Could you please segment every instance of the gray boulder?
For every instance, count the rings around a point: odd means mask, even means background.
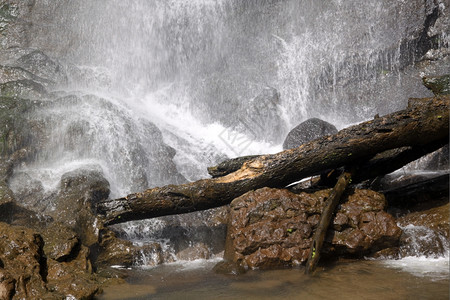
[[[288,149],[295,148],[305,143],[326,135],[336,134],[338,132],[335,126],[327,122],[317,118],[311,118],[301,123],[291,130],[288,134],[283,144],[283,149]]]
[[[20,67],[29,72],[39,77],[49,81],[56,84],[60,84],[67,83],[67,77],[63,66],[56,61],[52,59],[41,51],[37,50],[23,56],[17,60],[15,64]]]

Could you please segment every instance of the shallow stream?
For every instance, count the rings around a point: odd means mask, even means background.
[[[449,258],[428,259],[415,257],[398,260],[374,260],[338,262],[325,268],[319,268],[313,276],[304,275],[304,268],[264,271],[258,270],[250,271],[243,275],[236,276],[216,274],[212,269],[217,260],[213,261],[198,260],[193,262],[168,264],[147,270],[124,270],[129,276],[126,284],[107,287],[99,298],[111,300],[116,299],[232,299],[372,299],[431,299],[436,300],[449,298]]]

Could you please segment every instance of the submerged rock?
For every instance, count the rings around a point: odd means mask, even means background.
[[[327,122],[317,118],[311,118],[301,123],[291,130],[288,134],[284,141],[283,145],[283,149],[288,149],[295,148],[305,143],[326,135],[330,135],[335,134],[338,132],[335,126]]]
[[[235,199],[231,204],[226,246],[224,259],[251,268],[269,268],[298,265],[306,261],[308,255],[313,233],[318,224],[325,201],[331,190],[324,190],[311,194],[304,193],[294,194],[286,190],[266,188],[249,192]],[[386,201],[381,194],[368,190],[356,190],[351,194],[346,196],[341,205],[334,219],[332,228],[327,235],[324,252],[329,254],[334,253],[342,255],[354,255],[359,256],[397,244],[401,233],[393,217],[384,211]]]

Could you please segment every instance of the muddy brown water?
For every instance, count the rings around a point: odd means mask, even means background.
[[[416,265],[417,259],[390,263],[385,261],[362,261],[338,262],[326,268],[320,268],[314,276],[303,275],[304,269],[291,269],[264,271],[258,270],[250,271],[243,275],[236,276],[216,274],[211,270],[215,262],[201,262],[182,264],[163,265],[149,270],[126,270],[129,276],[126,284],[107,287],[98,299],[126,299],[130,300],[147,299],[314,299],[372,299],[376,300],[385,299],[449,299],[449,285],[448,258],[442,262],[424,261]]]

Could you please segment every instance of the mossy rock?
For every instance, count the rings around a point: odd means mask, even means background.
[[[429,89],[436,95],[449,95],[450,93],[450,75],[446,75],[430,77],[423,77],[422,80],[424,85]]]

